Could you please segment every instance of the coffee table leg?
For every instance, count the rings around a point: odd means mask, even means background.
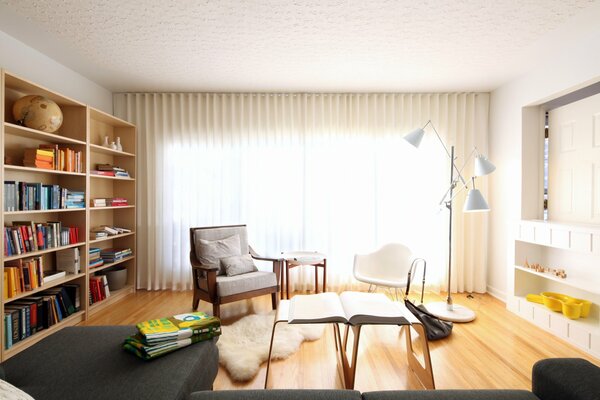
[[[275,330],[278,323],[283,321],[275,321],[273,326],[272,333],[270,341],[269,353],[268,356],[266,372],[265,378],[264,389],[267,389],[269,372],[270,371],[270,367],[272,351],[274,339]]]
[[[415,374],[423,386],[427,389],[435,389],[435,385],[428,344],[425,330],[422,324],[413,323],[412,325],[404,325],[402,329],[406,329],[406,335],[407,357],[409,366]],[[411,334],[411,326],[418,333],[423,352],[424,365],[419,361],[413,348]]]

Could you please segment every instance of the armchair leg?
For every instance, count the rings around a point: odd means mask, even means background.
[[[275,310],[277,309],[278,303],[278,293],[276,292],[271,294],[272,305],[272,309]]]
[[[213,316],[220,318],[220,305],[218,304],[213,304]]]
[[[192,308],[194,311],[198,310],[198,304],[200,304],[200,293],[198,293],[198,290],[194,289],[194,300],[192,300]]]

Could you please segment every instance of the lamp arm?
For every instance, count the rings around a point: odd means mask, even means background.
[[[455,161],[452,157],[447,147],[444,143],[432,122],[429,120],[427,124],[425,125],[430,124],[438,139],[441,144],[446,152],[449,158],[451,158],[453,167],[456,171],[458,175],[458,177],[463,184],[466,184],[465,179],[462,177],[461,172],[463,170],[459,170],[454,161]]]
[[[442,205],[443,203],[447,203],[451,204],[456,197],[463,191],[468,188],[469,182],[473,181],[473,189],[474,187],[474,181],[475,177],[473,177],[468,181],[460,186],[459,190],[455,193],[454,192],[452,196],[450,199],[446,200],[446,198],[451,189],[455,189],[457,182],[458,184],[458,180],[455,180],[455,181],[444,195],[442,199],[439,203],[439,205]]]

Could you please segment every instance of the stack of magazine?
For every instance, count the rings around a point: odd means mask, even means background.
[[[136,325],[138,332],[126,339],[123,348],[128,351],[145,360],[153,359],[198,342],[209,340],[221,334],[221,323],[219,318],[208,315],[202,312],[185,313],[171,317],[150,320],[139,323]]]

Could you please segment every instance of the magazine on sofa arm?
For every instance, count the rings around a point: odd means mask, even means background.
[[[331,292],[312,295],[295,295],[290,301],[288,323],[294,324],[311,323],[348,323],[352,325],[371,324],[404,325],[409,325],[411,319],[407,319],[407,310],[400,304],[392,301],[380,293],[346,292],[339,294]]]

